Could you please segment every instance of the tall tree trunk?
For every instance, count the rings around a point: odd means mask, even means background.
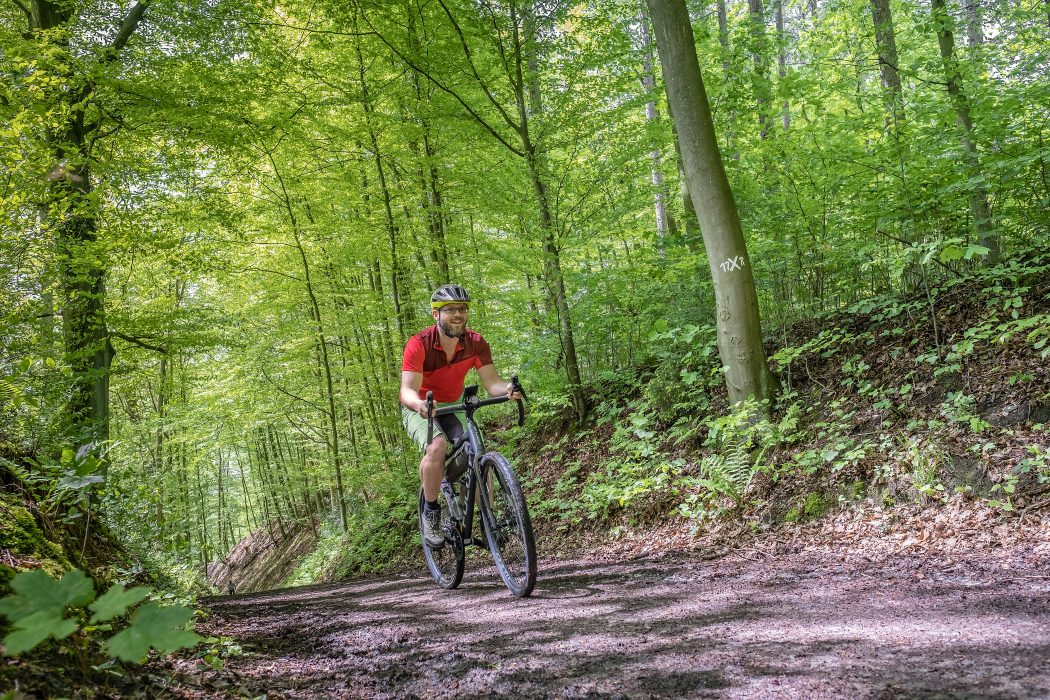
[[[904,118],[902,88],[898,70],[898,56],[895,39],[895,33],[889,0],[870,0],[874,27],[881,81],[883,86],[884,103],[887,114],[887,124],[895,135],[899,133],[899,127]]]
[[[430,94],[424,87],[424,81],[418,69],[413,64],[410,68],[422,133],[423,157],[420,169],[421,179],[425,192],[425,209],[427,213],[428,227],[431,235],[430,242],[431,257],[438,271],[439,284],[450,283],[450,275],[445,227],[446,214],[440,184],[440,179],[429,113],[430,107]],[[407,30],[410,49],[414,54],[419,55],[422,49],[416,29],[416,13],[412,2],[406,1]]]
[[[757,296],[739,216],[717,144],[711,112],[696,53],[693,34],[684,0],[647,0],[651,15],[671,111],[677,125],[689,189],[699,205],[697,211],[716,295],[716,325],[719,354],[725,370],[730,402],[734,404],[752,398],[764,403],[773,396],[774,380],[768,366],[763,346]],[[768,403],[761,409],[768,413]]]
[[[985,260],[988,265],[995,265],[1000,259],[1000,241],[993,220],[979,155],[975,140],[969,98],[963,91],[952,29],[952,19],[945,6],[945,0],[931,0],[931,10],[945,74],[947,90],[955,111],[960,140],[973,183],[970,192],[970,205],[979,244],[989,250]]]
[[[544,111],[538,76],[538,61],[535,44],[536,28],[531,5],[525,4],[522,8],[524,39],[518,21],[515,2],[511,2],[510,7],[516,63],[515,95],[519,122],[519,132],[532,187],[535,195],[543,237],[542,245],[545,275],[554,306],[558,315],[560,342],[576,418],[581,423],[586,417],[588,408],[583,389],[570,312],[556,235],[556,230],[544,177],[546,173],[546,151],[540,139],[535,139],[530,131],[529,115],[542,115]]]
[[[769,62],[764,10],[762,0],[748,0],[749,14],[749,29],[751,40],[751,53],[754,66],[753,85],[760,128],[760,138],[767,139],[769,128],[769,109],[772,99],[769,74]]]
[[[94,83],[81,77],[85,73],[82,68],[75,69],[67,35],[57,30],[72,20],[75,7],[72,3],[49,0],[31,0],[29,10],[29,38],[51,44],[42,53],[42,62],[53,74],[55,90],[50,96],[62,106],[52,112],[63,116],[48,135],[56,164],[48,176],[55,243],[60,281],[64,350],[73,375],[73,387],[67,403],[67,410],[74,439],[90,442],[107,440],[109,436],[109,381],[114,351],[110,343],[105,314],[105,258],[98,244],[96,198],[93,194],[90,169],[90,142],[99,129],[99,121],[85,122],[85,113],[93,97]],[[113,40],[103,53],[102,65],[115,61],[140,22],[149,3],[139,2],[130,9]]]
[[[729,36],[726,0],[717,0],[717,14],[719,33],[719,44],[723,79],[728,85],[731,80],[731,51],[729,41]],[[736,112],[735,107],[731,107],[725,137],[726,148],[732,159],[739,160],[739,154],[735,146],[734,135],[734,126],[736,122]],[[688,196],[685,186],[684,174],[681,167],[681,159],[679,150],[679,172],[682,184],[684,196]],[[686,226],[688,230],[688,221],[692,211],[692,206],[690,201],[686,216],[687,221]]]
[[[673,221],[670,217],[666,205],[666,188],[661,167],[661,155],[658,147],[654,144],[650,152],[651,181],[653,188],[654,204],[659,255],[662,259],[665,255],[666,237],[675,234]],[[654,59],[648,17],[643,0],[639,5],[639,21],[643,68],[642,81],[643,91],[647,98],[645,109],[646,124],[651,125],[658,121],[654,92],[655,80],[653,65]]]
[[[335,471],[342,527],[345,531],[348,522],[347,517],[339,441],[338,419],[335,403],[334,388],[325,329],[319,304],[312,280],[309,262],[300,235],[299,226],[286,185],[272,153],[266,152],[280,187],[282,202],[288,216],[295,246],[299,254],[304,273],[304,282],[314,321],[318,345],[320,349],[325,381],[325,396],[328,409],[326,413],[329,424],[333,464]]]
[[[964,0],[967,19],[967,27],[968,45],[972,49],[985,44],[985,37],[983,27],[983,20],[981,8],[981,0]]]
[[[258,520],[255,515],[250,496],[249,489],[245,475],[245,469],[238,457],[238,470],[242,487],[242,492],[246,517],[246,523],[249,527],[250,532],[254,532],[258,527]]]
[[[392,299],[399,332],[399,341],[402,346],[407,341],[406,331],[411,326],[409,309],[401,302],[406,285],[406,274],[398,249],[398,227],[394,218],[390,192],[387,182],[377,133],[372,120],[373,109],[368,88],[364,60],[360,44],[360,38],[356,37],[355,48],[358,64],[362,106],[383,201],[391,264],[391,283]]]
[[[911,198],[912,194],[907,179],[908,143],[903,133],[905,115],[902,84],[898,69],[898,56],[891,8],[888,0],[870,0],[879,66],[885,115],[886,132],[893,143],[894,155],[898,172],[895,178],[901,208],[896,217],[908,223],[907,230],[903,232],[902,239],[913,244],[920,243],[920,236],[914,225]],[[920,282],[924,273],[920,260],[916,257],[905,266],[903,281],[906,289],[915,289]]]
[[[776,0],[775,19],[777,42],[777,53],[778,75],[782,91],[787,75],[787,44],[783,8],[784,0]],[[790,130],[791,118],[790,105],[786,95],[783,95],[781,105],[781,112],[782,126],[785,133]]]

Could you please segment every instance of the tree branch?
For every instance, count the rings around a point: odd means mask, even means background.
[[[111,329],[108,334],[112,337],[119,338],[134,345],[166,355],[170,352],[165,348],[155,345],[154,345],[142,340]]]
[[[30,9],[20,0],[12,0],[13,3],[26,15],[27,19],[31,21],[32,15]]]
[[[322,414],[327,413],[327,411],[309,400],[294,394],[286,390],[269,377],[264,367],[260,367],[261,374],[267,382],[281,393],[295,400],[303,403]]]
[[[459,24],[443,0],[438,0],[458,36],[473,77],[492,104],[511,128],[520,133],[522,129],[521,125],[514,121],[494,96],[483,79],[481,78],[473,61],[469,46]]]
[[[149,0],[139,0],[133,8],[129,11],[108,50],[106,58],[107,62],[114,60],[119,52],[125,45],[138,26],[143,16],[149,5]]]
[[[496,14],[490,3],[486,0],[483,0],[483,4],[489,15],[494,32],[497,39],[497,46],[506,73],[510,75],[511,71],[510,64],[506,52],[504,43],[503,32],[499,26]]]
[[[396,55],[410,67],[418,72],[439,89],[454,98],[468,113],[473,119],[487,131],[501,144],[517,156],[524,158],[525,154],[523,150],[517,148],[512,145],[482,117],[457,93],[443,84],[408,58],[371,25],[367,15],[362,15],[375,36],[383,43]]]
[[[104,52],[102,60],[102,65],[113,63],[139,25],[144,14],[148,8],[150,0],[139,0],[132,8],[122,22],[117,34]],[[93,80],[89,80],[82,88],[79,97],[78,103],[83,104],[93,92],[95,84]]]

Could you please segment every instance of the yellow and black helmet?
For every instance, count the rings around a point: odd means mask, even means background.
[[[462,286],[455,284],[446,284],[438,288],[433,294],[431,300],[431,308],[438,309],[446,305],[456,303],[470,304],[471,300],[469,295],[466,290]]]

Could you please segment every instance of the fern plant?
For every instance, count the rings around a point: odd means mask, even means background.
[[[701,485],[711,491],[715,499],[726,497],[731,498],[736,506],[740,505],[744,494],[751,481],[754,473],[746,440],[741,436],[733,436],[727,440],[722,450],[704,458],[700,464]]]

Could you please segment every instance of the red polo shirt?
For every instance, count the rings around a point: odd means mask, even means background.
[[[471,368],[476,369],[492,363],[490,347],[480,334],[469,330],[458,341],[456,349],[451,358],[447,356],[441,345],[438,326],[436,324],[410,338],[404,350],[402,370],[423,374],[423,381],[418,397],[425,399],[427,390],[433,392],[435,402],[444,403],[455,401],[463,392],[465,377]]]

